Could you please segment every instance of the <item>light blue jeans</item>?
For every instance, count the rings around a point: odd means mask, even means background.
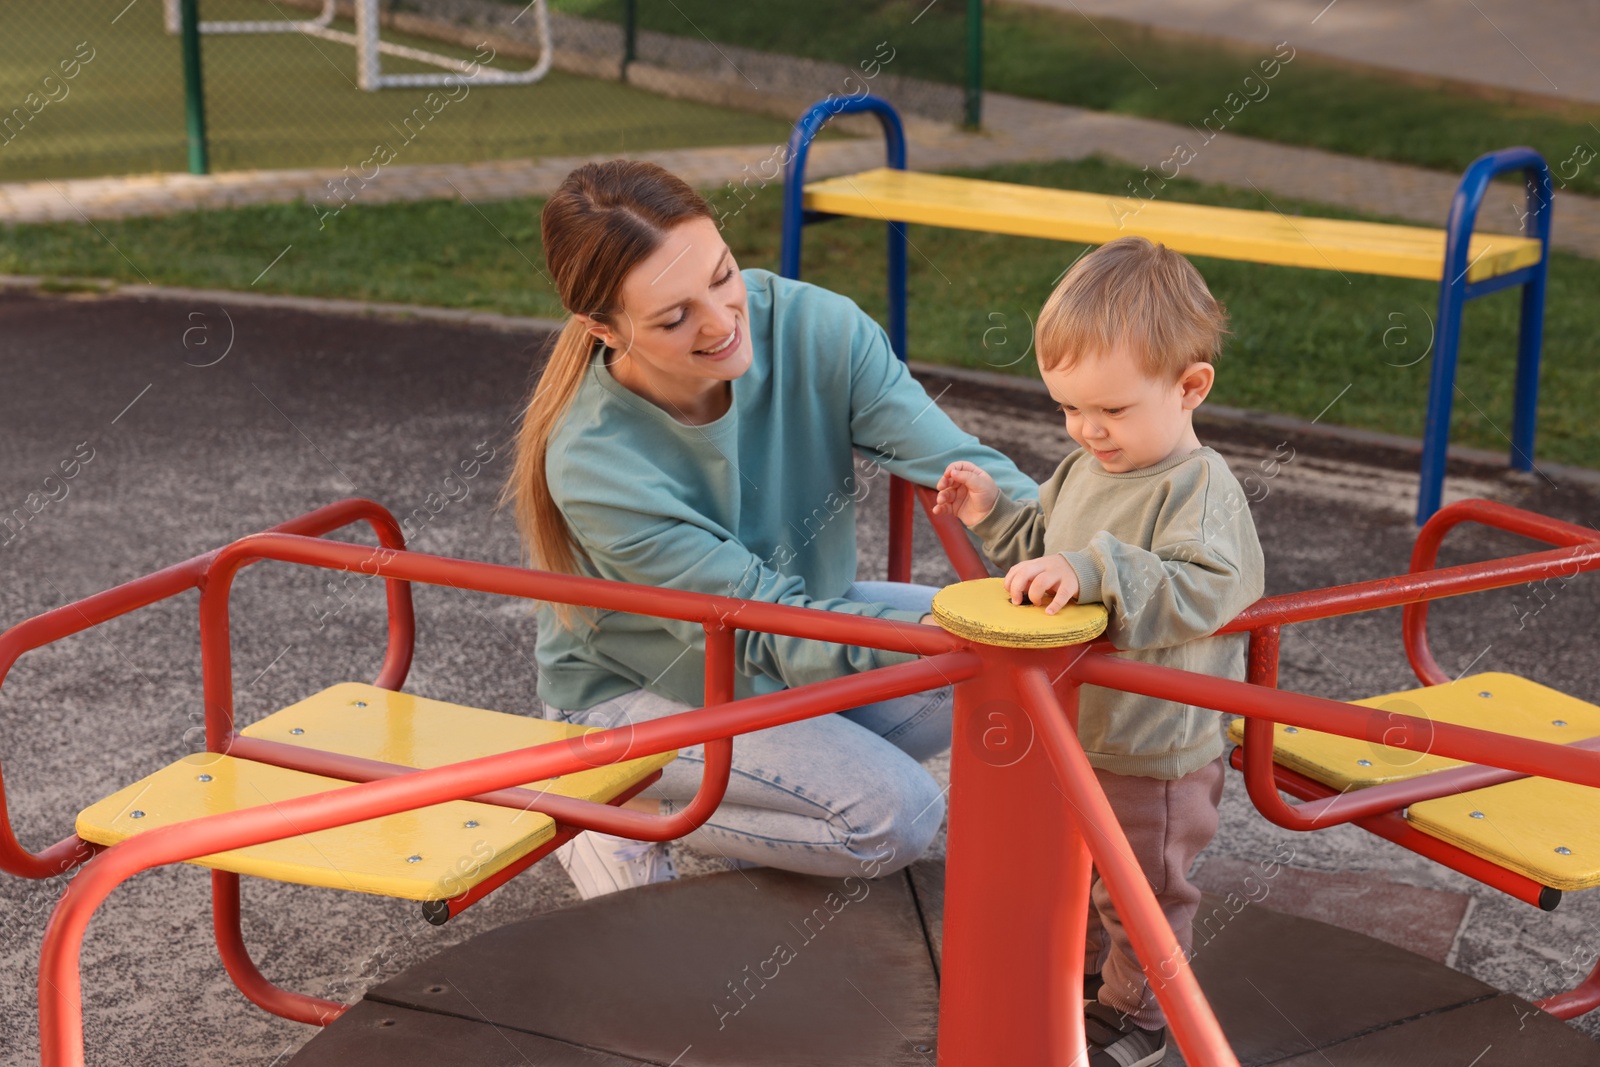
[[[945,813],[944,793],[920,762],[949,749],[952,729],[951,690],[947,687],[861,706],[736,737],[728,793],[709,821],[681,841],[710,856],[822,876],[862,875],[872,877],[902,868],[920,856],[934,840]],[[546,708],[545,717],[605,728],[641,722],[690,709],[687,705],[639,688],[578,712]],[[699,789],[704,762],[703,746],[684,749],[642,797],[661,799],[663,814],[681,810]],[[927,613],[936,589],[925,585],[857,581],[846,595],[851,599]]]

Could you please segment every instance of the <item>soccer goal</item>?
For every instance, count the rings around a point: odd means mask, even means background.
[[[300,33],[355,47],[357,54],[357,84],[363,91],[420,86],[455,85],[468,76],[475,85],[509,85],[537,83],[548,71],[553,60],[546,0],[535,0],[532,6],[539,45],[538,60],[525,72],[491,69],[423,49],[380,40],[378,0],[353,0],[356,30],[354,34],[331,27],[336,11],[336,0],[324,0],[323,10],[315,18],[300,20],[199,21],[198,28],[201,34]],[[447,69],[450,73],[383,73],[380,62],[384,54]],[[174,36],[181,32],[181,0],[163,0],[166,31]]]

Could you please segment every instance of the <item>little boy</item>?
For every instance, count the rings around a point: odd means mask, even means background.
[[[984,540],[986,553],[1009,570],[1004,583],[1013,603],[1045,604],[1051,614],[1072,601],[1103,603],[1109,611],[1108,639],[1129,658],[1243,680],[1247,634],[1211,635],[1263,593],[1263,557],[1242,488],[1218,453],[1197,441],[1191,417],[1212,386],[1227,315],[1183,256],[1138,236],[1106,243],[1073,266],[1044,305],[1035,332],[1041,374],[1078,448],[1064,459],[1035,502],[1011,501],[985,472],[969,462],[954,462],[940,479],[936,511],[953,513]],[[1091,686],[1081,687],[1079,739],[1180,944],[1188,955],[1200,892],[1186,877],[1195,858],[1216,832],[1224,772],[1219,714],[1207,709]],[[1085,1017],[1091,1067],[1149,1067],[1163,1060],[1166,1022],[1104,886],[1094,880],[1085,965]]]

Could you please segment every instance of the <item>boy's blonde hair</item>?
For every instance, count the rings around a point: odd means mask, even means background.
[[[1219,355],[1228,320],[1224,307],[1212,296],[1197,269],[1180,254],[1142,237],[1132,236],[1116,239],[1086,254],[1071,267],[1046,302],[1035,328],[1037,361],[1043,370],[1070,369],[1083,357],[1105,355],[1119,342],[1126,342],[1147,377],[1176,381],[1185,367],[1195,362],[1212,362]]]

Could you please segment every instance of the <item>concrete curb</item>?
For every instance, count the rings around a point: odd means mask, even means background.
[[[1420,457],[1423,443],[1420,439],[1367,429],[1315,423],[1295,416],[1208,403],[1197,412],[1197,422],[1278,429],[1288,434],[1311,436],[1353,444],[1400,451]],[[912,360],[908,363],[914,373],[971,383],[988,389],[1025,394],[1031,397],[1048,396],[1044,383],[1034,378]],[[1600,489],[1600,470],[1541,461],[1536,468],[1552,480],[1563,479]],[[1507,454],[1468,446],[1451,445],[1448,449],[1448,459],[1482,466],[1506,468]]]
[[[563,326],[562,320],[508,315],[470,310],[392,303],[154,285],[135,285],[102,278],[51,278],[21,275],[0,275],[0,291],[22,289],[47,293],[61,290],[96,291],[109,296],[280,309],[349,317],[368,317],[435,322],[459,326],[485,328],[508,333],[542,333],[558,331]]]
[[[544,334],[561,330],[563,320],[417,305],[153,285],[131,285],[103,278],[45,278],[40,276],[0,275],[0,291],[19,289],[46,292],[53,286],[98,292],[110,296],[291,310],[323,315],[382,318],[432,322],[512,333]],[[1319,424],[1293,416],[1208,403],[1199,414],[1200,421],[1277,429],[1297,435],[1307,435],[1421,455],[1421,439],[1358,428]],[[1032,378],[913,360],[908,365],[915,374],[968,382],[993,390],[1025,394],[1031,398],[1047,394],[1042,381]],[[1547,462],[1538,464],[1538,470],[1552,479],[1564,479],[1600,489],[1600,470]],[[1485,466],[1504,467],[1505,455],[1473,447],[1451,445],[1448,451],[1449,459]]]

